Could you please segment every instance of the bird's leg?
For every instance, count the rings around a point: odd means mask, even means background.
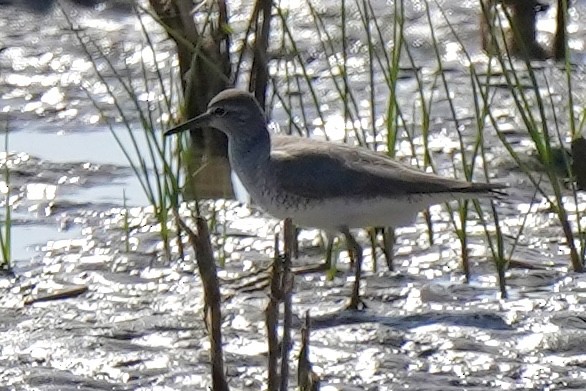
[[[361,272],[363,256],[363,252],[361,247],[352,235],[347,227],[343,227],[341,231],[345,237],[348,249],[353,251],[356,257],[355,272],[355,279],[352,291],[351,299],[347,309],[356,310],[366,307],[364,303],[360,300],[360,284]]]
[[[326,232],[325,234],[327,242],[326,253],[326,257],[324,263],[322,264],[325,271],[327,280],[332,281],[337,272],[337,251],[334,258],[334,246],[336,245],[337,235],[335,235],[330,232]]]
[[[372,257],[373,263],[372,272],[375,273],[377,272],[377,258],[376,253],[378,238],[378,234],[380,230],[381,229],[374,227],[368,228],[368,232],[371,244],[372,252]]]
[[[301,230],[299,227],[295,226],[294,227],[294,236],[293,251],[293,255],[295,259],[298,259],[299,257],[299,239],[298,237]]]
[[[355,266],[357,258],[357,255],[354,248],[351,248],[347,243],[347,248],[348,254],[350,261],[349,265],[351,269]]]
[[[395,233],[394,228],[390,227],[385,227],[387,228],[383,228],[383,250],[389,271],[394,271],[393,260],[393,250],[395,239]]]
[[[329,232],[325,232],[326,239],[326,253],[324,262],[314,266],[303,266],[294,268],[293,272],[298,275],[324,271],[333,276],[335,273],[335,262],[333,262],[333,249],[335,242],[335,237]],[[299,250],[294,248],[294,252]],[[332,279],[329,276],[328,279]],[[299,231],[297,229],[297,234]]]

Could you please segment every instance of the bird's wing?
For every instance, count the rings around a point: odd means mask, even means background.
[[[386,197],[426,193],[467,192],[489,192],[502,186],[482,183],[473,183],[447,178],[424,172],[398,162],[384,155],[365,149],[342,144],[298,138],[281,136],[273,138],[271,156],[274,179],[280,187],[289,192],[308,198],[324,197],[329,198],[344,196],[352,197],[367,194]]]

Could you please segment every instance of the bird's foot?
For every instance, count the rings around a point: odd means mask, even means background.
[[[333,268],[331,264],[326,262],[327,263],[323,263],[313,266],[303,266],[297,267],[292,269],[293,273],[297,275],[308,274],[320,272],[336,273],[334,272],[338,271],[334,268]]]
[[[345,308],[345,310],[357,311],[361,311],[364,310],[368,308],[367,304],[359,297],[356,297],[352,296],[349,303]]]

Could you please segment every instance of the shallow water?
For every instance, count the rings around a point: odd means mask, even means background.
[[[10,186],[15,208],[13,238],[14,274],[0,277],[0,388],[21,390],[204,389],[210,384],[207,357],[208,342],[201,316],[201,286],[191,252],[184,262],[177,259],[175,246],[170,260],[164,256],[158,226],[130,167],[79,85],[92,86],[92,71],[72,34],[55,8],[48,15],[13,6],[3,8],[0,17],[1,42],[7,49],[0,53],[1,118],[9,129],[9,155],[0,159],[12,169]],[[394,261],[397,272],[387,271],[379,250],[376,272],[370,252],[366,250],[364,296],[369,308],[361,313],[343,311],[353,281],[346,253],[340,248],[339,271],[330,282],[322,272],[297,276],[294,296],[295,326],[293,356],[299,351],[299,319],[308,308],[312,313],[311,359],[325,389],[359,390],[368,389],[462,390],[515,389],[586,389],[583,360],[585,276],[568,272],[569,261],[559,226],[545,203],[530,205],[534,190],[510,161],[497,140],[489,140],[488,163],[495,178],[513,185],[508,198],[497,202],[509,247],[513,242],[527,210],[532,210],[513,258],[526,267],[508,270],[509,300],[498,300],[496,276],[480,223],[472,218],[469,224],[473,282],[464,285],[460,263],[460,248],[444,206],[431,208],[435,242],[430,246],[426,225],[420,215],[415,225],[398,229]],[[218,256],[227,262],[220,272],[224,297],[224,338],[229,384],[235,389],[262,389],[267,381],[264,309],[268,300],[266,290],[245,290],[242,283],[265,275],[253,274],[271,262],[276,221],[234,201],[217,200],[204,207],[220,211],[213,241]],[[91,35],[111,44],[111,55],[119,64],[135,64],[142,42],[135,16],[117,8],[80,8],[73,16]],[[325,124],[315,123],[312,133],[326,132],[334,139],[344,138],[335,131],[345,122],[332,88],[327,59],[319,58],[305,8],[294,16],[301,50],[317,57],[307,66],[326,105]],[[443,39],[449,79],[467,136],[473,138],[474,125],[465,62],[444,25],[435,32]],[[433,106],[434,123],[430,143],[439,172],[451,173],[453,153],[459,148],[445,99]],[[407,32],[426,84],[432,82],[435,68],[424,9],[413,2]],[[476,2],[445,2],[442,2],[475,58],[482,64],[476,29]],[[513,104],[505,89],[494,103],[503,107],[502,124],[510,129],[509,136],[522,151],[532,151],[519,119],[506,110]],[[318,231],[301,232],[301,254],[295,265],[314,265],[323,258]],[[578,1],[570,26],[572,51],[579,60],[585,37],[579,19],[585,4]],[[565,94],[562,73],[551,64],[542,64],[541,70],[558,96]],[[65,287],[88,287],[76,296],[61,300],[39,301],[45,294]],[[364,66],[357,52],[349,76],[357,86],[367,85]],[[405,97],[416,93],[413,72],[406,70],[398,85]],[[380,130],[386,99],[382,85],[374,103],[380,112],[375,122]],[[583,70],[580,63],[575,72],[577,97],[585,101]],[[336,24],[338,4],[322,3],[320,11]],[[123,190],[129,210],[130,236],[126,239],[123,226]],[[287,115],[277,104],[271,116],[286,131]],[[348,25],[357,48],[363,38],[358,21]],[[393,10],[384,2],[372,2],[382,19]],[[160,34],[162,62],[170,61],[169,45]],[[399,157],[411,156],[411,144],[400,143]],[[366,87],[358,96],[362,108],[370,104]],[[405,114],[415,127],[419,118],[410,112]],[[361,243],[369,243],[364,232],[358,232]],[[284,75],[280,69],[273,70],[278,81]],[[579,207],[584,210],[584,196],[579,195]],[[423,142],[415,138],[418,153]],[[549,27],[545,15],[542,32]]]

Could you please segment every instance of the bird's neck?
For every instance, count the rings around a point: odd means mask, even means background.
[[[269,160],[270,156],[271,144],[268,130],[264,126],[256,132],[251,133],[255,135],[248,137],[231,138],[229,141],[229,156],[232,167],[236,172],[240,174],[241,170],[246,172],[263,164]]]

